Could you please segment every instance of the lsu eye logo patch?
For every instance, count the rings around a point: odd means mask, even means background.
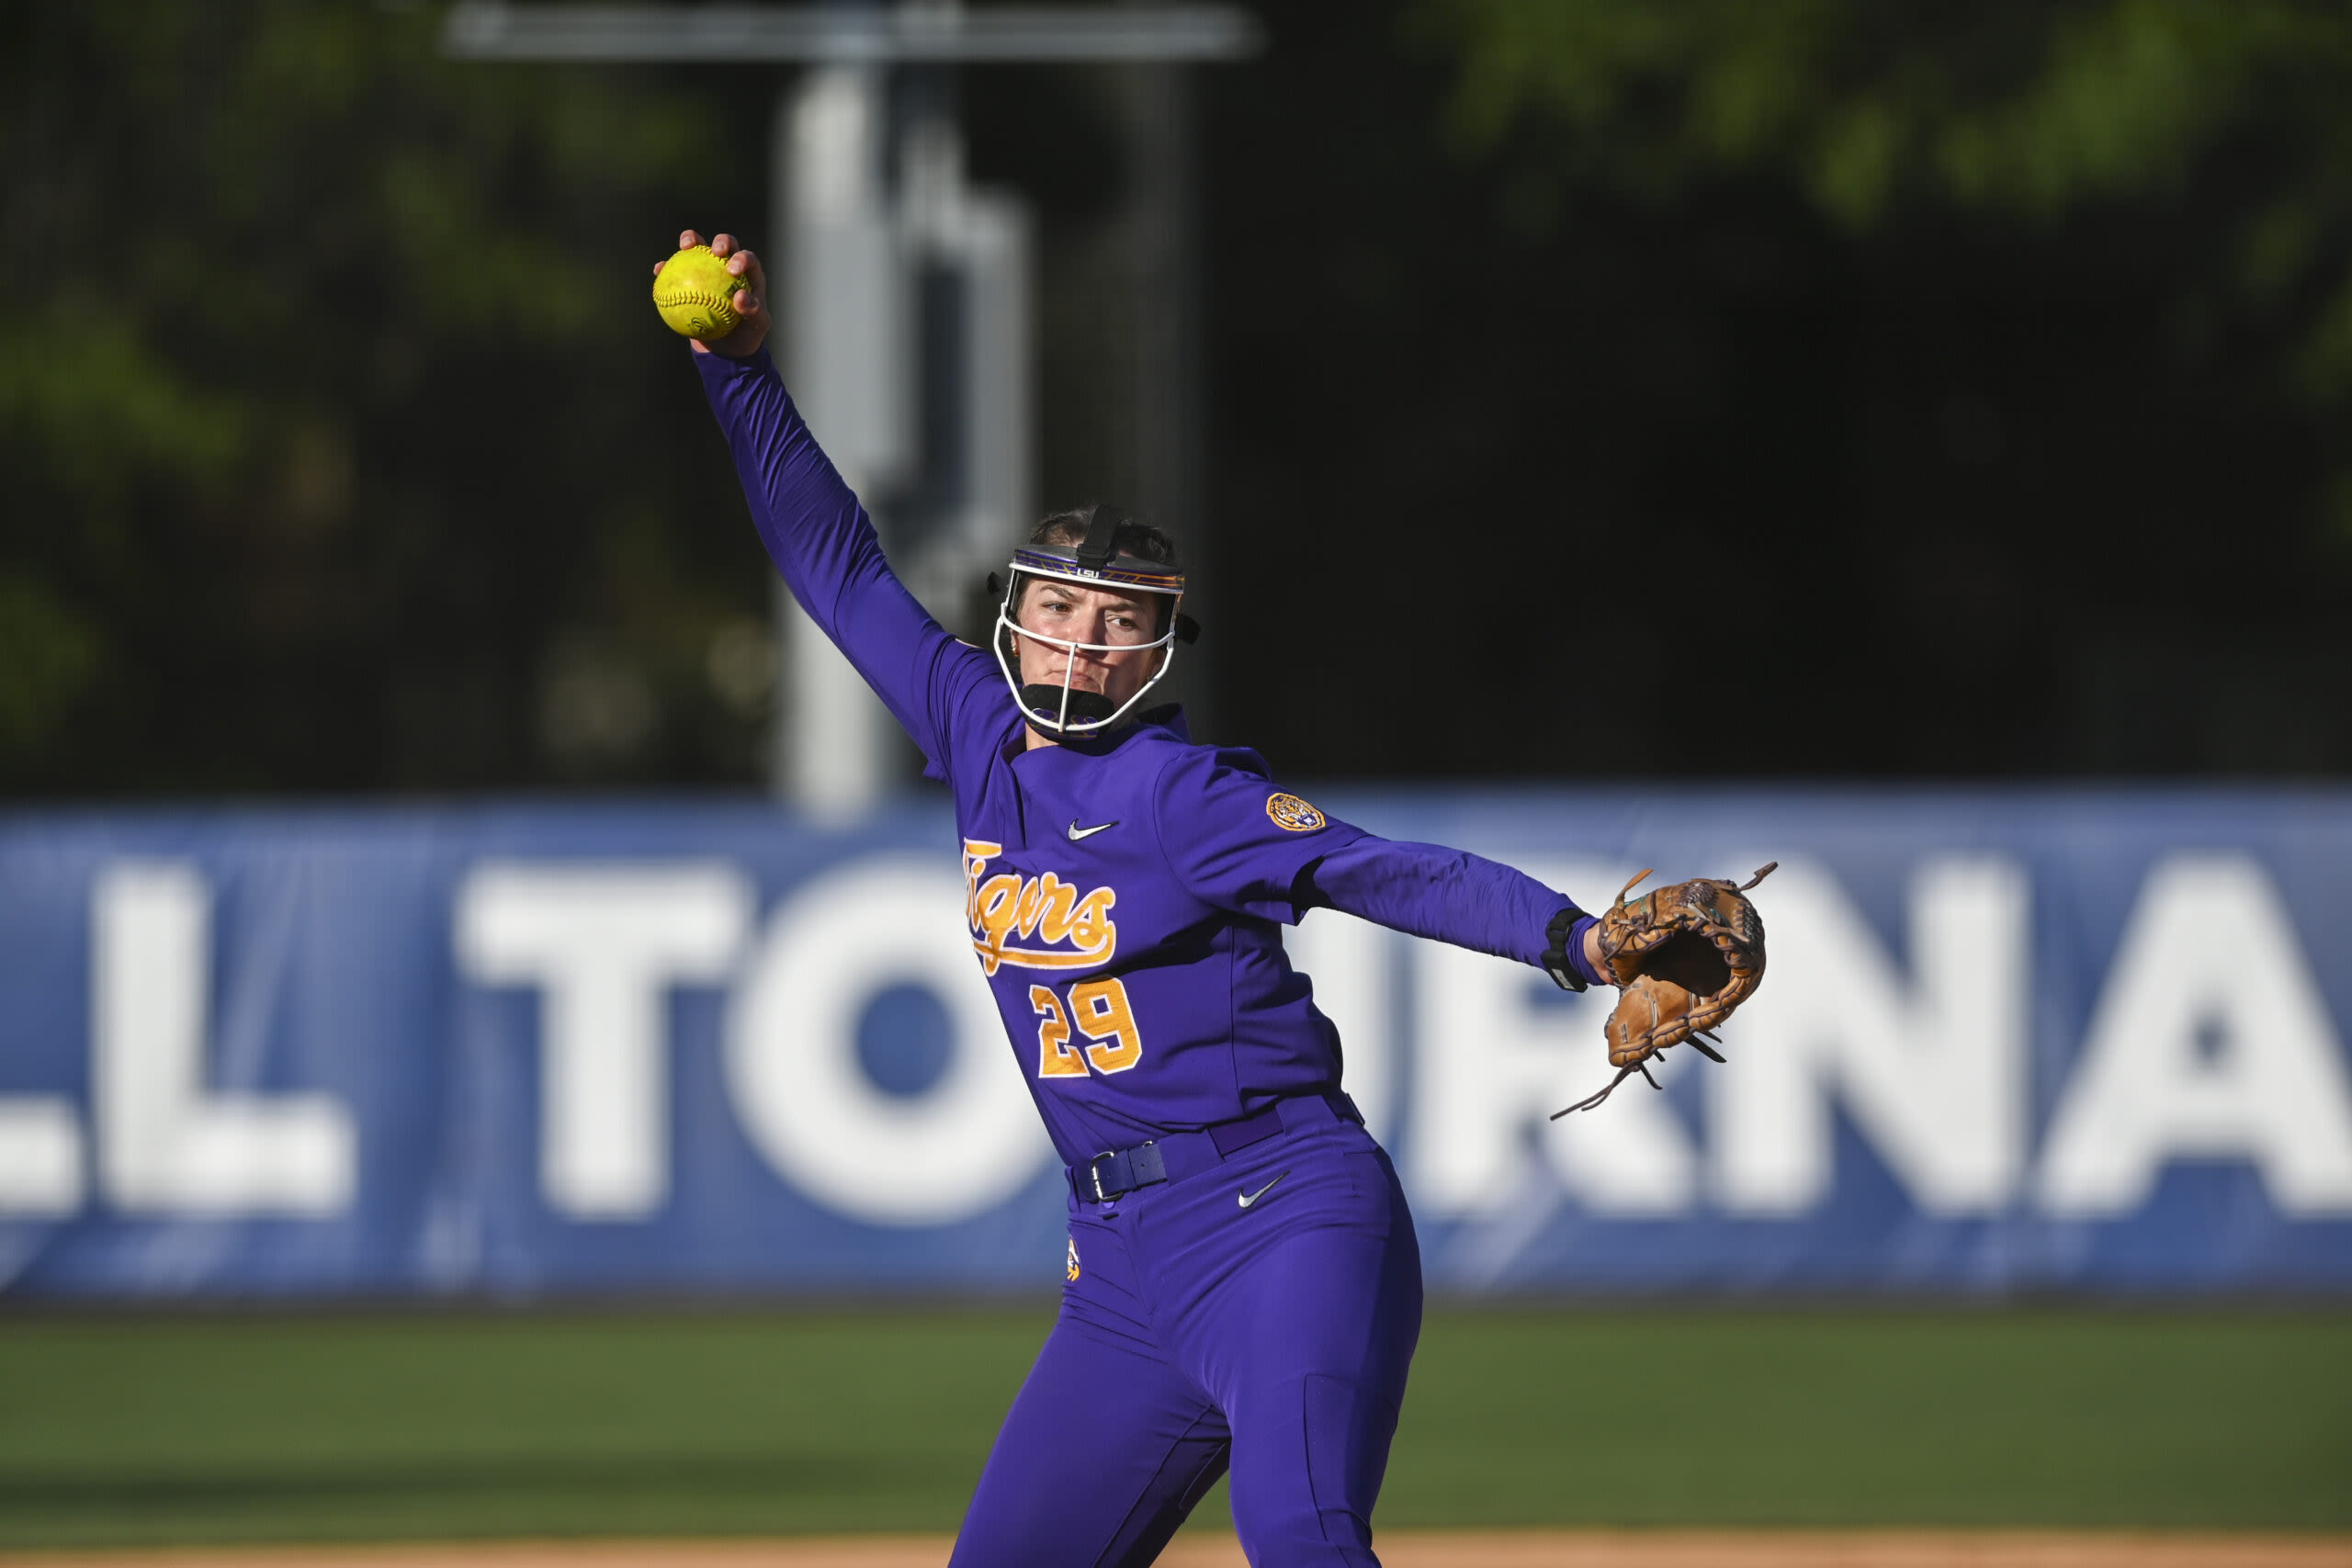
[[[1270,819],[1285,830],[1301,832],[1317,829],[1326,826],[1329,820],[1321,812],[1298,796],[1285,793],[1277,793],[1269,797],[1266,807]]]

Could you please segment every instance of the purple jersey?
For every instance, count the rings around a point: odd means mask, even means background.
[[[1253,1114],[1285,1098],[1339,1089],[1340,1039],[1283,954],[1279,927],[1323,903],[1396,929],[1539,964],[1552,919],[1572,901],[1513,870],[1456,851],[1386,840],[1331,818],[1275,784],[1255,752],[1193,744],[1178,711],[1163,709],[1102,742],[1029,748],[1017,707],[992,657],[940,628],[891,573],[866,515],[817,445],[763,353],[744,360],[696,355],[708,396],[732,449],[759,533],[798,602],[871,684],[951,791],[962,848],[970,939],[1044,1121],[1066,1161]]]

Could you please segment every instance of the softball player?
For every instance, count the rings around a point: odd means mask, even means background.
[[[1570,900],[1511,869],[1453,850],[1379,840],[1279,789],[1254,751],[1193,744],[1179,709],[1140,706],[1193,628],[1179,610],[1184,581],[1169,540],[1104,507],[1048,520],[1013,557],[989,650],[947,635],[894,578],[865,514],[809,434],[763,347],[768,321],[758,260],[724,234],[712,243],[742,283],[740,326],[695,359],[763,541],[799,603],[862,671],[953,794],[971,942],[1035,1100],[1068,1168],[1069,1226],[1062,1310],[997,1439],[959,1534],[952,1563],[1026,1568],[1148,1563],[1228,1464],[1235,1527],[1253,1565],[1374,1564],[1370,1527],[1423,1303],[1414,1228],[1391,1165],[1340,1090],[1340,1041],[1284,956],[1279,927],[1320,906],[1544,967],[1574,990],[1600,977],[1590,922]]]

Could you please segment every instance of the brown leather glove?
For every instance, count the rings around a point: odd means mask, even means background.
[[[1712,1046],[1714,1030],[1758,987],[1765,966],[1764,931],[1759,914],[1745,895],[1778,866],[1775,861],[1759,869],[1745,886],[1716,879],[1694,879],[1654,890],[1629,903],[1624,895],[1652,873],[1645,869],[1622,889],[1612,908],[1600,918],[1598,939],[1606,967],[1622,989],[1619,1002],[1605,1026],[1610,1062],[1620,1071],[1606,1088],[1552,1117],[1599,1105],[1626,1077],[1638,1070],[1656,1088],[1645,1064],[1650,1057],[1687,1040],[1715,1062],[1724,1060]]]

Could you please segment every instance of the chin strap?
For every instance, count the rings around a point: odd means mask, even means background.
[[[1109,699],[1096,692],[1076,689],[1068,691],[1066,708],[1064,687],[1048,683],[1033,683],[1021,688],[1020,700],[1023,712],[1041,718],[1052,713],[1062,716],[1055,722],[1101,723],[1110,718],[1116,710]]]

